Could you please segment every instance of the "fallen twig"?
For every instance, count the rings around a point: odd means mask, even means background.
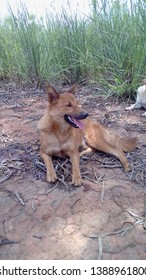
[[[4,165],[0,165],[0,168],[4,168],[6,171],[7,172],[9,173],[7,174],[3,177],[0,179],[0,183],[1,183],[10,178],[13,172],[7,167]]]
[[[103,180],[102,187],[100,198],[101,203],[104,203],[104,182]]]
[[[98,260],[101,260],[102,256],[102,239],[99,235],[98,240]]]
[[[35,206],[33,199],[31,205],[33,210],[36,211],[37,210]]]
[[[10,240],[4,237],[0,237],[0,245],[14,244],[20,243],[18,241]]]
[[[55,186],[51,189],[47,191],[44,195],[47,195],[48,194],[58,187],[59,183],[58,181]]]
[[[21,197],[19,193],[15,192],[12,192],[12,194],[14,194],[22,206],[25,206],[26,204]]]

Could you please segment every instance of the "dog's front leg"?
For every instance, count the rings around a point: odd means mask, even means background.
[[[50,182],[55,182],[57,180],[57,176],[55,170],[53,166],[52,159],[52,157],[43,152],[40,153],[40,154],[45,164],[47,171],[47,181]]]
[[[146,117],[146,112],[145,112],[141,115],[144,116]]]
[[[141,103],[139,102],[135,102],[137,103],[133,104],[129,107],[125,108],[125,110],[129,110],[129,111],[134,109],[138,109],[141,108]]]
[[[80,186],[82,183],[82,179],[80,171],[80,156],[78,151],[73,152],[69,153],[68,154],[70,158],[70,160],[72,164],[72,184],[75,186]]]

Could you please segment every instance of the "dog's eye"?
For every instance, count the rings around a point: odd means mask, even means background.
[[[68,107],[72,107],[72,105],[73,104],[69,103],[65,105]]]

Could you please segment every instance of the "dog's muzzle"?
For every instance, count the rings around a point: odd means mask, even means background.
[[[80,120],[82,120],[86,118],[87,118],[88,114],[89,113],[83,112],[81,114],[77,115],[65,115],[64,117],[66,121],[67,122],[72,126],[75,128],[78,128],[83,129],[84,127],[84,123]]]

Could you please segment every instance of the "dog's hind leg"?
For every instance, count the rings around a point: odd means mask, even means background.
[[[86,149],[81,152],[80,153],[80,157],[84,156],[85,155],[93,153],[95,150],[95,149],[91,147],[87,147]]]
[[[111,146],[111,145],[107,143],[103,143],[103,144],[102,148],[100,145],[100,151],[116,156],[120,161],[122,164],[125,170],[125,172],[127,172],[131,170],[131,168],[128,162],[128,161],[125,156],[122,150]],[[97,148],[98,150],[98,146],[97,144]],[[94,147],[95,149],[95,146]]]
[[[44,162],[46,167],[47,173],[47,181],[50,182],[55,182],[57,180],[57,176],[52,162],[52,157],[51,157],[45,153],[41,151],[40,154],[40,155]]]
[[[115,156],[119,159],[123,166],[126,173],[127,172],[131,170],[131,169],[127,159],[126,158],[122,150],[119,148],[114,147],[113,145],[108,143],[102,138],[103,139],[96,140],[98,141],[93,141],[93,138],[91,142],[90,140],[90,145],[95,149],[103,152],[111,154]]]
[[[111,154],[115,156],[119,159],[122,164],[124,168],[125,172],[127,172],[131,170],[131,168],[128,161],[125,156],[122,150],[118,149],[119,148],[110,147],[110,145],[108,145],[106,146],[105,144],[104,149],[101,150],[107,153]]]
[[[128,139],[123,139],[119,137],[119,136],[100,124],[89,120],[87,124],[86,123],[86,128],[85,135],[87,144],[91,147],[97,150],[114,155],[115,156],[119,159],[123,166],[126,172],[130,171],[130,166],[126,157],[125,156],[123,151],[130,151],[134,149],[136,147],[137,139],[133,137],[134,138]]]

